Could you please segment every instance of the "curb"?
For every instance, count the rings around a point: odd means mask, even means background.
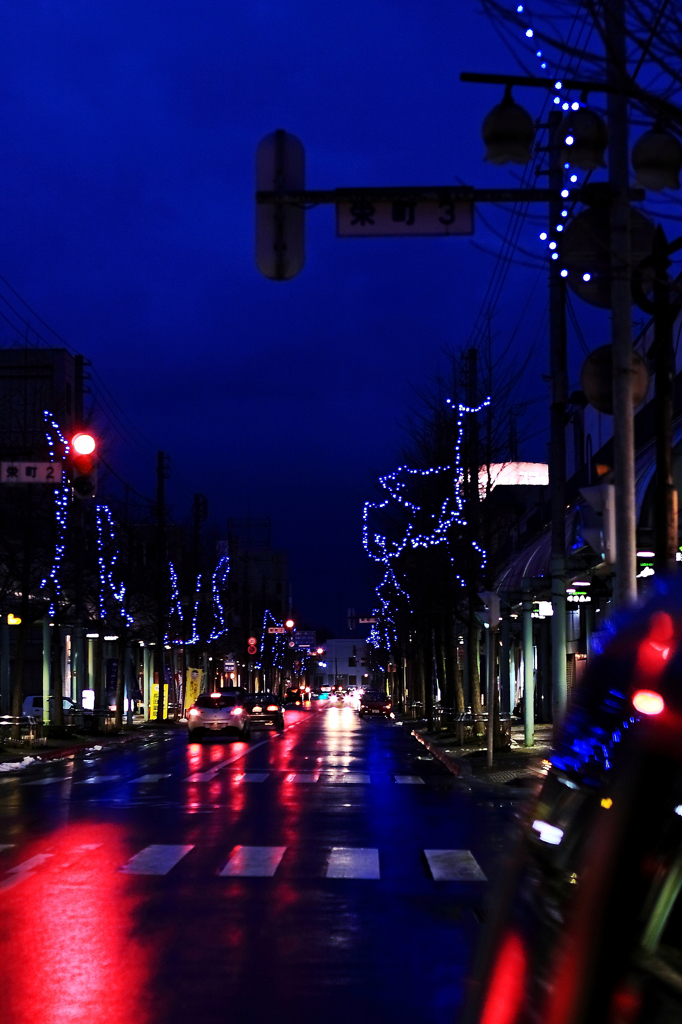
[[[49,751],[43,753],[27,750],[26,755],[34,758],[30,765],[22,765],[22,761],[17,761],[15,767],[18,771],[36,766],[41,763],[54,760],[67,759],[95,749],[99,754],[104,753],[108,750],[132,743],[152,738],[154,734],[143,734],[125,736],[108,743],[102,744],[96,741],[83,743],[71,747]],[[6,771],[11,772],[13,768]]]
[[[452,759],[439,747],[416,730],[412,730],[410,735],[416,739],[436,758],[454,775],[458,777],[467,776],[468,778],[471,774],[470,767],[459,760]]]

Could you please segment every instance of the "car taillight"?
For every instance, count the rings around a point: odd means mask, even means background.
[[[257,713],[263,712],[261,707],[256,705],[251,708],[252,712]]]
[[[298,699],[295,703],[296,705],[300,705],[301,702]]]
[[[270,712],[279,710],[277,705],[268,705],[266,709],[266,710]]]
[[[232,709],[232,713],[235,715],[239,715],[243,714],[243,708],[239,707],[236,707]]]
[[[661,713],[664,709],[665,705],[664,700],[659,692],[643,689],[636,691],[632,698],[632,702],[636,710],[645,715],[656,715]]]
[[[385,704],[385,708],[388,709],[391,707],[391,702],[389,702]]]
[[[189,710],[188,717],[194,718],[200,716],[201,712],[197,709],[193,708]]]
[[[221,696],[220,692],[213,692],[209,695],[213,698],[218,698]]]

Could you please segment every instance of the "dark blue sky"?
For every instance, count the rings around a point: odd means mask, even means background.
[[[514,172],[484,165],[480,129],[483,116],[501,97],[501,89],[460,84],[461,70],[518,71],[513,59],[473,0],[346,0],[339,4],[296,0],[224,0],[220,2],[26,0],[5,7],[0,38],[0,191],[3,212],[0,272],[43,319],[88,358],[139,436],[133,445],[111,429],[111,457],[118,472],[144,493],[153,494],[156,448],[169,452],[173,468],[170,493],[178,519],[185,515],[195,491],[205,492],[218,525],[229,516],[271,515],[274,544],[289,549],[295,602],[309,619],[336,625],[335,613],[351,604],[368,612],[370,568],[361,552],[361,509],[376,477],[398,463],[407,409],[443,362],[443,349],[466,342],[483,302],[496,260],[465,239],[336,239],[331,206],[308,213],[307,264],[298,279],[277,284],[258,275],[253,256],[255,149],[260,138],[280,126],[296,134],[306,146],[308,187],[464,182],[489,186],[514,184]],[[514,328],[532,290],[531,305],[516,336],[520,354],[535,343],[541,352],[527,380],[528,393],[543,393],[545,283],[540,270],[512,267],[495,318],[502,342]],[[500,242],[478,219],[475,241],[497,252]],[[505,230],[505,213],[481,210]],[[521,97],[538,114],[543,97]],[[9,345],[16,337],[7,327],[0,340]]]

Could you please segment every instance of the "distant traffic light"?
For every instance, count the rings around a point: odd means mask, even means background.
[[[294,627],[295,623],[293,619],[287,619],[284,624],[287,630],[291,631]]]
[[[71,477],[71,485],[75,496],[81,499],[91,498],[95,495],[97,482],[97,441],[94,435],[84,430],[73,435],[71,439],[71,455],[70,459]]]

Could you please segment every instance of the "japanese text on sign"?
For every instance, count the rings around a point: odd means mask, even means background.
[[[473,202],[445,198],[441,201],[433,200],[381,200],[377,201],[360,199],[353,201],[337,203],[337,235],[342,237],[397,236],[473,235]]]
[[[60,484],[62,480],[62,464],[47,462],[0,462],[0,478],[2,483],[37,483]]]

